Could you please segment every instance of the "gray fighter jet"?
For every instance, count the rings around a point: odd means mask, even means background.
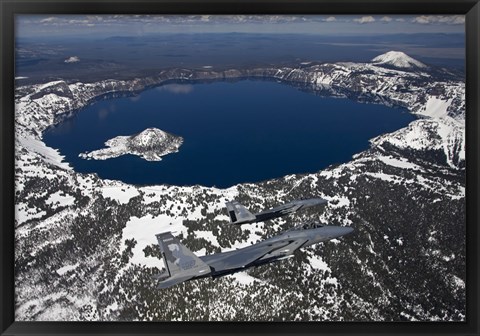
[[[350,227],[330,226],[324,226],[316,222],[312,222],[295,227],[278,235],[252,245],[232,251],[198,257],[169,232],[161,233],[156,235],[166,268],[163,272],[152,277],[160,281],[157,288],[167,288],[186,281],[196,279],[208,277],[216,278],[244,270],[248,268],[269,263],[291,257],[295,251],[301,248],[342,236],[351,233],[354,229]]]
[[[259,222],[276,218],[298,211],[302,209],[314,206],[326,204],[328,201],[321,198],[311,198],[313,199],[300,200],[296,200],[279,206],[272,209],[263,211],[257,214],[253,214],[237,201],[227,202],[226,207],[232,224],[240,225],[243,224]]]

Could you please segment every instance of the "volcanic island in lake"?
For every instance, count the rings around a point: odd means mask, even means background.
[[[148,161],[160,161],[162,156],[172,153],[177,152],[183,142],[183,138],[166,132],[156,128],[148,128],[137,134],[129,136],[118,136],[105,142],[106,148],[83,153],[79,154],[80,157],[86,159],[104,160],[118,157],[122,155],[129,154],[137,155]]]

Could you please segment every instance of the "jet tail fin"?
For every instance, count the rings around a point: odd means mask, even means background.
[[[226,202],[226,207],[232,224],[241,224],[254,222],[256,220],[256,216],[254,215],[240,203],[236,201],[231,201],[233,202]]]
[[[167,272],[168,277],[165,278],[161,273],[160,278],[166,279],[160,283],[160,288],[165,288],[173,285],[177,283],[185,281],[195,277],[205,276],[211,272],[210,267],[185,246],[175,237],[170,232],[167,232],[156,235],[160,248]]]

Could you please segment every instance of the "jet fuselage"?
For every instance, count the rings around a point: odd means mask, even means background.
[[[239,225],[260,222],[277,218],[293,213],[306,208],[325,204],[329,201],[321,198],[311,198],[313,199],[297,200],[254,214],[249,211],[241,204],[236,201],[227,202],[227,208],[232,224]]]
[[[169,232],[157,235],[167,271],[154,277],[160,280],[159,288],[166,288],[181,282],[208,277],[215,278],[247,269],[248,268],[261,265],[290,257],[297,249],[343,236],[352,232],[354,228],[335,226],[323,226],[317,223],[308,223],[249,246],[230,251],[198,257],[175,238]]]

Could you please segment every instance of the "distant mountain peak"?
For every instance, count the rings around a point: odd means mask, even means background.
[[[399,68],[427,68],[427,65],[409,56],[403,52],[399,51],[390,51],[380,55],[372,59],[371,62],[375,64],[387,65]]]

